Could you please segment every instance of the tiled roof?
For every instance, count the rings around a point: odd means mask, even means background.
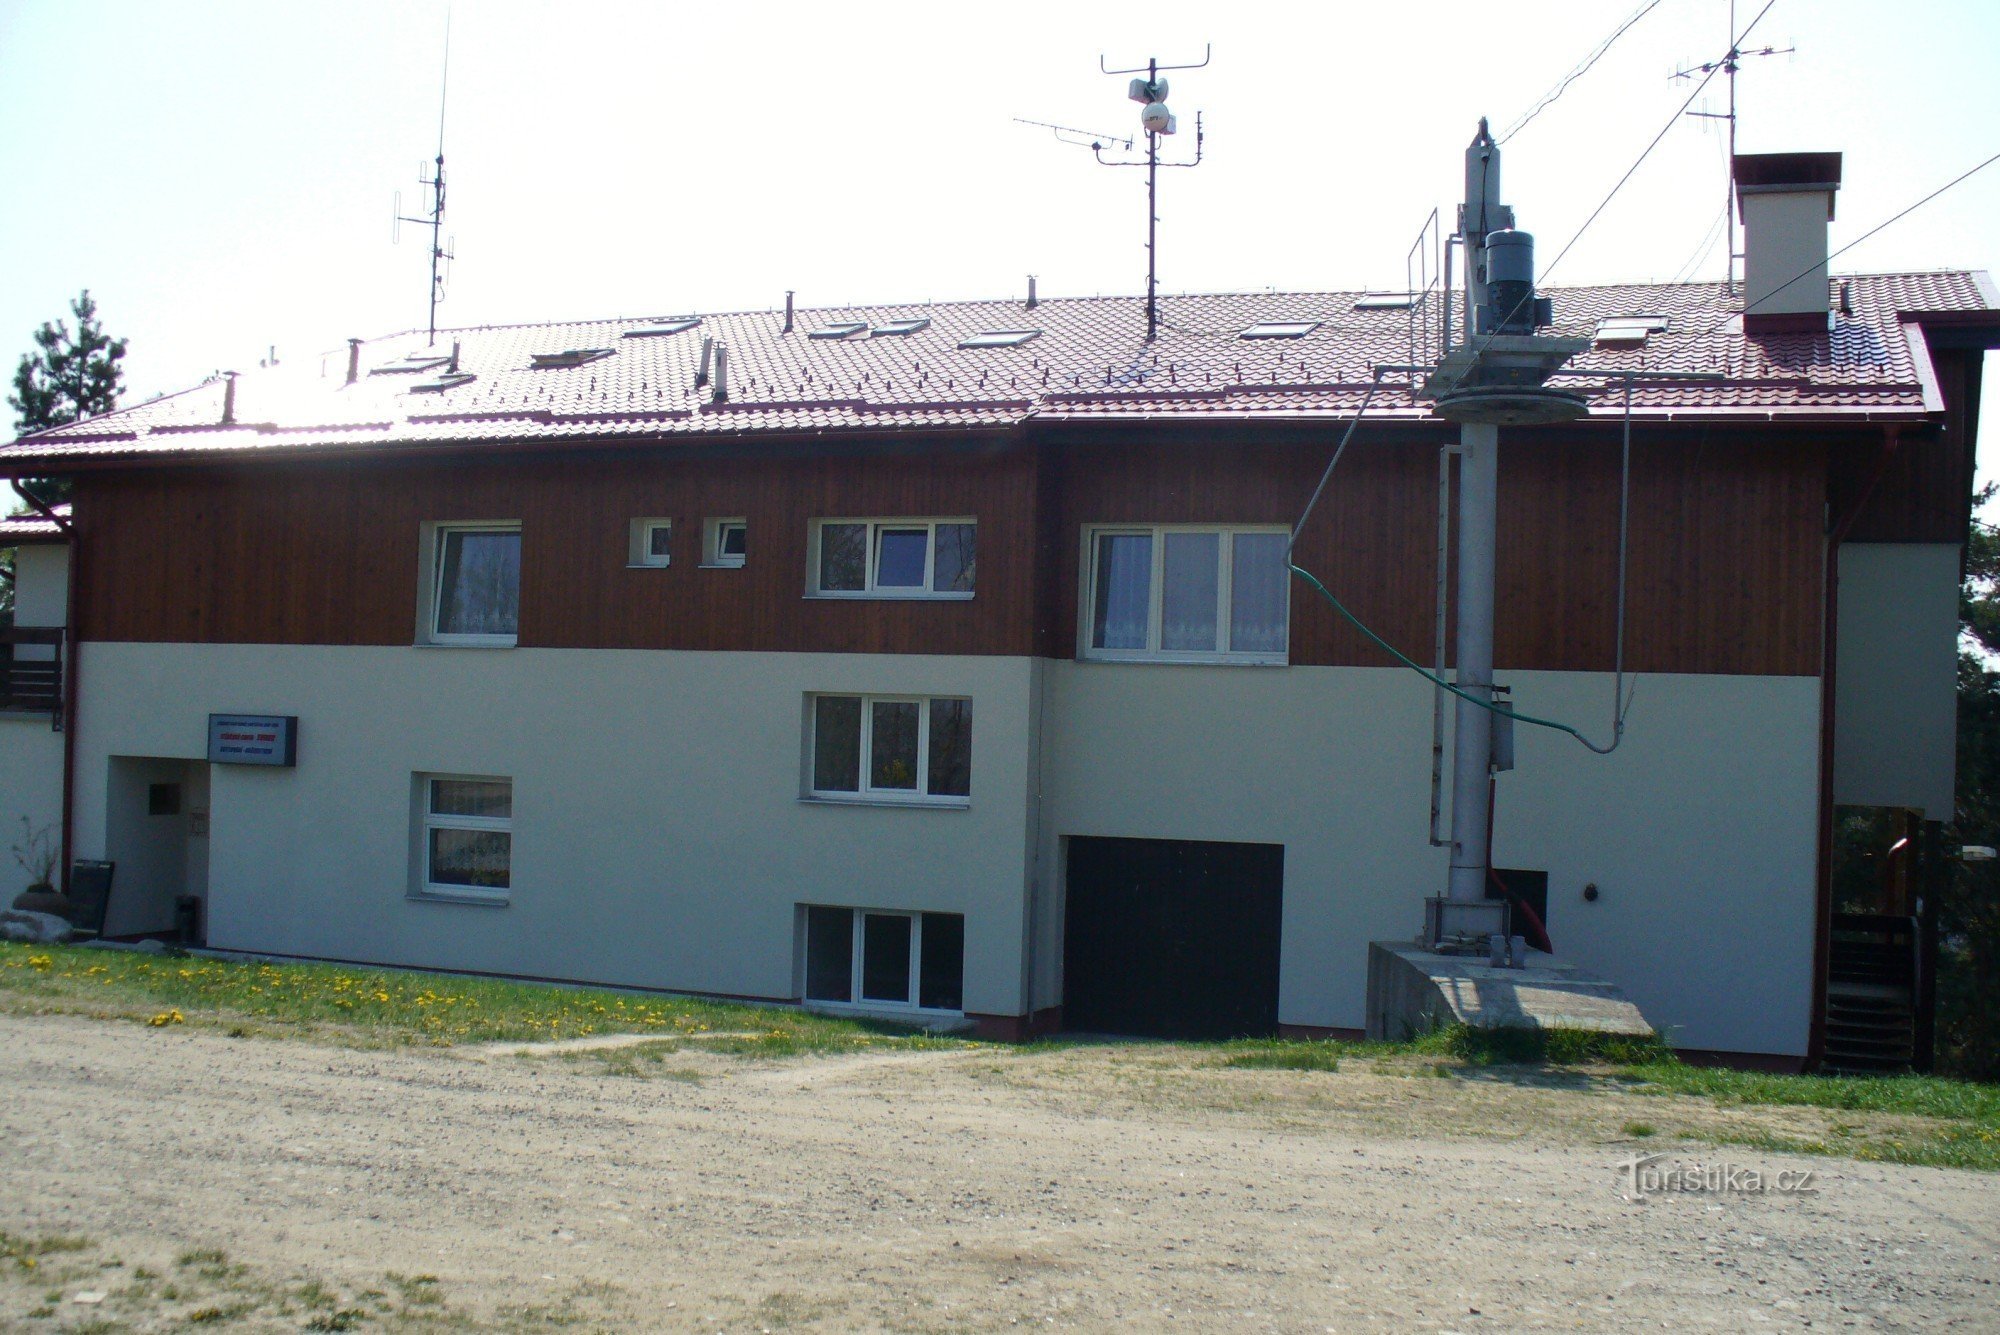
[[[1356,408],[1376,366],[1434,359],[1439,307],[1356,309],[1361,292],[1166,296],[1158,340],[1145,342],[1143,302],[1135,298],[1049,298],[1030,309],[1016,300],[800,309],[788,334],[778,311],[709,315],[683,332],[642,335],[671,316],[442,330],[433,349],[421,332],[373,340],[362,345],[359,382],[345,385],[346,352],[239,375],[232,425],[222,425],[225,385],[219,381],[0,446],[0,473],[28,463],[162,455],[771,433],[1012,428],[1026,421],[1131,416],[1186,418],[1338,417]],[[1829,331],[1744,336],[1727,290],[1717,283],[1553,289],[1556,334],[1590,337],[1603,317],[1663,314],[1670,324],[1637,347],[1595,347],[1574,359],[1572,369],[1719,372],[1721,382],[1638,382],[1633,409],[1644,416],[1921,417],[1939,407],[1911,344],[1912,316],[2000,319],[2000,299],[1986,275],[1951,272],[1834,278],[1828,304],[1846,287],[1850,314],[1835,314]],[[1389,376],[1370,413],[1408,419],[1429,416],[1402,376]],[[411,358],[456,346],[467,383],[422,393],[441,368],[410,370]],[[704,337],[728,349],[728,399],[695,384]],[[1564,379],[1606,416],[1623,410],[1620,381]],[[843,323],[883,324],[928,319],[916,332],[813,338],[811,332]],[[1002,328],[1041,331],[1017,347],[960,349],[962,339]],[[1304,338],[1243,340],[1239,332],[1257,322],[1313,322]],[[612,355],[543,369],[533,359],[574,349],[612,349]]]
[[[0,519],[0,548],[15,546],[27,543],[45,543],[63,540],[62,532],[56,522],[39,514],[28,513]],[[67,519],[71,511],[68,504],[52,506],[53,514]]]

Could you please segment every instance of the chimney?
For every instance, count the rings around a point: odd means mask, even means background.
[[[1027,309],[1034,309],[1038,304],[1036,274],[1027,274],[1028,288],[1026,305]]]
[[[225,387],[221,419],[221,425],[227,426],[235,424],[235,408],[237,372],[231,371],[225,373]]]
[[[360,350],[364,340],[351,337],[348,341],[349,347],[348,361],[345,384],[354,385],[358,381]]]
[[[785,311],[783,332],[792,333],[794,325],[794,293],[791,289],[786,291],[785,298]]]
[[[714,355],[714,382],[712,390],[712,400],[716,402],[726,401],[728,397],[728,355],[726,345],[716,345]]]
[[[696,388],[704,387],[710,380],[715,347],[714,338],[705,335],[702,340],[699,366],[694,383]]]
[[[1841,153],[1788,153],[1737,155],[1732,164],[1739,214],[1744,230],[1743,304],[1745,333],[1811,332],[1827,329],[1830,317],[1828,278],[1828,223],[1834,216],[1835,195],[1841,182]]]
[[[461,346],[459,341],[454,340],[451,346],[451,351],[447,367],[447,373],[457,375],[460,371],[460,354]]]

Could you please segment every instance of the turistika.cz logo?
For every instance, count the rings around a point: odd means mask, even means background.
[[[1676,1194],[1809,1196],[1818,1193],[1817,1170],[1808,1168],[1767,1171],[1741,1165],[1687,1160],[1668,1162],[1666,1155],[1658,1153],[1633,1157],[1616,1165],[1627,1196]]]

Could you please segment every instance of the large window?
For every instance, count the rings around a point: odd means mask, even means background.
[[[503,646],[515,644],[518,630],[521,535],[518,523],[437,524],[429,530],[428,604],[423,639],[440,644]]]
[[[511,890],[511,780],[506,778],[449,776],[422,776],[419,862],[422,869],[420,892],[426,896],[504,904]]]
[[[1083,611],[1083,655],[1089,658],[1163,661],[1284,663],[1288,645],[1289,588],[1286,529],[1182,526],[1106,527],[1086,529]]]
[[[963,1010],[964,918],[958,914],[805,906],[805,1000],[830,1004],[956,1012]]]
[[[976,523],[970,519],[840,520],[818,520],[813,532],[811,594],[828,597],[970,598],[975,588]]]
[[[972,700],[958,697],[900,697],[827,694],[809,698],[809,794],[816,798],[965,805],[969,799],[972,732]]]

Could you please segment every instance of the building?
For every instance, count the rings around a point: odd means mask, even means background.
[[[66,822],[69,854],[116,862],[111,933],[169,928],[180,896],[202,898],[208,944],[234,950],[649,987],[975,1021],[996,1034],[1074,1027],[1185,1034],[1360,1030],[1368,941],[1411,936],[1446,872],[1431,830],[1434,691],[1286,570],[1287,535],[1380,366],[1435,355],[1441,296],[1329,292],[1166,297],[1155,343],[1133,299],[994,301],[489,327],[352,342],[345,353],[228,378],[0,448],[0,474],[74,479]],[[1630,534],[1623,665],[1638,681],[1623,745],[1597,757],[1556,732],[1518,728],[1518,767],[1498,780],[1494,859],[1541,908],[1560,953],[1615,980],[1682,1046],[1793,1066],[1820,1055],[1829,954],[1828,829],[1837,802],[1950,813],[1956,608],[1983,350],[2000,338],[2000,295],[1981,273],[1823,276],[1834,178],[1800,157],[1745,187],[1752,310],[1720,283],[1555,290],[1555,332],[1592,339],[1577,369],[1714,373],[1715,381],[1572,378],[1593,408],[1579,423],[1502,431],[1497,662],[1518,709],[1607,735],[1618,651],[1621,446],[1630,383]],[[1295,553],[1374,633],[1428,663],[1440,620],[1439,481],[1456,431],[1387,374]],[[1822,269],[1805,285],[1767,277],[1815,248]]]

